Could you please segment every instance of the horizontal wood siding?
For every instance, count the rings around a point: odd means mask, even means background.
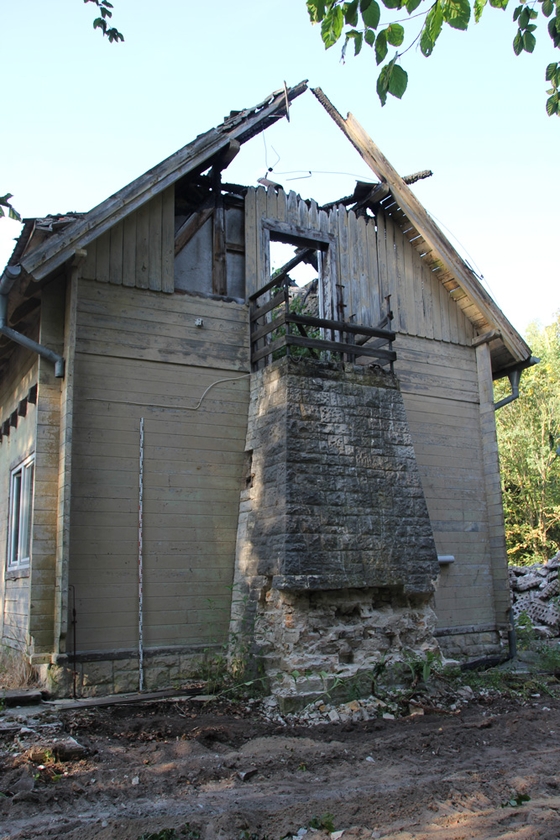
[[[224,302],[186,294],[165,296],[148,291],[141,295],[133,288],[115,287],[81,281],[77,321],[77,352],[162,362],[243,371],[247,369],[248,339],[247,312],[245,305]],[[197,328],[196,321],[201,317],[204,325]]]
[[[37,655],[52,653],[57,647],[55,636],[56,602],[59,586],[57,578],[59,488],[62,380],[55,377],[53,364],[39,357],[38,372],[38,384],[34,506],[29,632],[32,642],[33,653]],[[40,342],[62,355],[64,351],[66,280],[62,278],[48,285],[42,292]]]
[[[243,470],[249,384],[247,307],[178,293],[170,297],[128,289],[108,289],[82,280],[78,305],[78,348],[75,361],[70,583],[75,586],[77,607],[77,648],[81,651],[133,648],[138,642],[138,534],[139,422],[145,417],[144,488],[144,638],[146,647],[224,642],[227,632],[240,490]],[[195,316],[204,318],[204,328],[194,327]],[[213,385],[197,408],[205,390]]]
[[[19,417],[17,429],[12,428],[9,437],[3,437],[0,447],[0,568],[1,642],[11,647],[26,649],[29,620],[29,569],[24,569],[6,578],[9,505],[10,471],[35,451],[36,425],[36,406],[28,404],[26,417]],[[17,348],[11,357],[9,367],[5,370],[0,387],[0,404],[2,408],[1,420],[6,419],[17,407],[19,402],[27,395],[29,388],[37,382],[38,363],[36,355],[30,353],[23,348]]]
[[[444,627],[487,624],[495,621],[493,576],[480,419],[479,388],[475,349],[413,337],[399,336],[396,372],[400,380],[408,420],[437,547],[438,554],[454,555],[455,562],[441,571],[435,602],[439,625]]]
[[[172,293],[174,289],[174,187],[170,187],[124,219],[87,246],[87,256],[82,269],[82,277],[100,282]]]

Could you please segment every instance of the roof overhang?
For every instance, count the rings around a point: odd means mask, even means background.
[[[474,326],[479,336],[488,335],[494,373],[506,375],[508,368],[531,359],[530,348],[508,320],[484,288],[476,275],[461,257],[389,161],[351,114],[344,119],[320,89],[312,89],[316,97],[382,183],[387,185],[390,193],[378,203],[385,213],[393,218],[405,236],[437,275],[439,280]]]
[[[45,243],[22,257],[20,263],[25,273],[38,282],[46,278],[71,258],[77,250],[84,248],[108,229],[160,193],[183,176],[196,171],[201,172],[222,160],[224,166],[231,160],[239,146],[288,114],[290,102],[307,90],[307,82],[303,81],[292,88],[285,87],[274,92],[262,102],[252,108],[234,112],[220,125],[203,134],[68,226],[60,233],[50,237]]]

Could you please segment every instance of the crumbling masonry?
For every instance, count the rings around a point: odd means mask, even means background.
[[[354,679],[367,674],[380,662],[437,649],[433,633],[436,619],[430,605],[438,570],[436,549],[398,383],[394,375],[357,366],[282,359],[253,375],[247,439],[246,489],[242,492],[238,533],[232,628],[233,639],[252,638],[277,694],[321,692],[325,686],[325,675]],[[296,670],[303,679],[292,677]]]

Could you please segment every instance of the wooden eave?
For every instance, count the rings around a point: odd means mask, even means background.
[[[404,236],[417,251],[475,328],[479,337],[490,333],[494,336],[489,342],[494,372],[504,370],[529,358],[531,354],[530,349],[483,287],[477,277],[456,252],[454,262],[461,261],[463,268],[462,274],[468,273],[468,284],[464,276],[458,279],[459,272],[453,271],[441,251],[430,246],[426,239],[403,210],[392,192],[376,206],[385,214],[391,217],[401,230]],[[454,247],[448,242],[449,249]]]
[[[286,115],[290,102],[307,90],[307,82],[303,81],[294,87],[275,91],[265,100],[252,108],[233,113],[220,125],[201,135],[165,160],[91,210],[60,233],[50,237],[45,243],[22,257],[20,263],[25,272],[38,282],[45,278],[71,258],[77,249],[84,248],[103,233],[184,176],[196,170],[201,171],[216,162],[236,144],[242,144]]]
[[[384,212],[391,216],[428,265],[474,326],[479,335],[496,331],[500,335],[489,342],[492,357],[492,365],[495,373],[528,360],[531,355],[530,348],[510,323],[477,278],[430,216],[411,190],[366,132],[350,113],[345,120],[329,101],[319,87],[313,93],[382,183],[388,186],[391,193],[378,204]]]

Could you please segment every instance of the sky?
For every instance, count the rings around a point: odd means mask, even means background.
[[[88,210],[237,109],[256,104],[283,84],[294,85],[303,79],[322,88],[343,116],[351,111],[402,176],[429,168],[434,176],[413,186],[414,191],[459,251],[483,278],[485,285],[513,325],[523,334],[531,320],[549,324],[560,307],[557,233],[558,221],[560,119],[545,115],[545,66],[559,59],[541,22],[535,53],[515,57],[511,44],[515,31],[510,12],[487,7],[480,23],[463,33],[446,28],[429,60],[413,47],[401,62],[409,74],[409,87],[401,102],[391,97],[382,109],[375,91],[377,71],[372,51],[365,45],[360,56],[341,62],[339,46],[324,50],[317,27],[310,26],[304,0],[215,0],[207,4],[178,0],[114,0],[114,23],[125,36],[124,44],[111,44],[91,28],[96,8],[79,0],[18,0],[17,4],[2,0],[3,130],[0,137],[0,193],[12,192],[14,205],[24,217]],[[272,166],[271,178],[303,196],[325,202],[352,193],[356,179],[374,179],[371,172],[309,91],[293,103],[290,123],[285,120],[246,144],[226,173],[229,181],[253,185]],[[3,218],[0,222],[0,263],[6,264],[20,226]],[[401,19],[407,14],[383,12],[382,21]],[[413,20],[404,29],[415,34]]]

